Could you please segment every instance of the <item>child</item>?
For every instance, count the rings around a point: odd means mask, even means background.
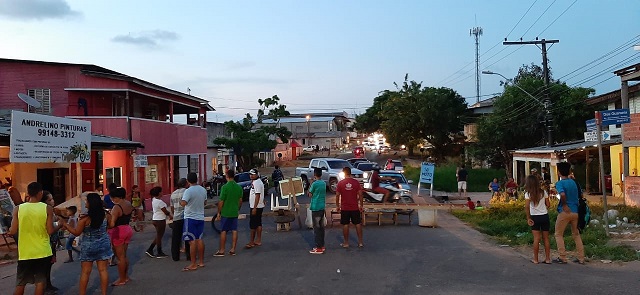
[[[475,207],[475,210],[482,210],[484,209],[482,205],[480,200],[478,200]]]
[[[535,264],[539,264],[538,255],[541,234],[544,241],[545,253],[545,264],[551,264],[550,253],[550,247],[549,234],[550,222],[548,212],[547,210],[550,205],[547,193],[541,187],[538,178],[534,175],[530,175],[526,178],[525,187],[525,210],[527,217],[527,223],[531,228],[534,239],[533,242],[533,248],[534,256],[531,262]]]
[[[63,263],[69,263],[74,261],[72,253],[77,250],[73,247],[73,243],[76,237],[72,234],[70,232],[66,240],[66,249],[68,253],[68,259]],[[71,206],[66,208],[66,213],[68,217],[68,221],[67,222],[71,227],[75,228],[77,224],[77,207],[75,206]]]
[[[323,254],[325,250],[324,244],[325,232],[324,228],[325,224],[325,213],[326,185],[321,179],[323,171],[319,168],[314,168],[314,176],[315,180],[311,185],[308,193],[311,199],[310,209],[312,213],[313,226],[315,241],[315,247],[309,251],[312,254]]]
[[[467,205],[470,210],[474,210],[475,209],[475,205],[473,201],[472,201],[470,197],[467,197]]]
[[[167,209],[167,204],[161,199],[161,195],[162,187],[155,187],[150,190],[150,195],[153,197],[152,202],[153,213],[152,222],[156,230],[156,235],[153,241],[145,253],[152,258],[164,258],[169,257],[162,250],[162,239],[166,229],[166,219],[168,215],[171,220],[173,218],[171,214]],[[154,254],[154,249],[157,245],[157,255]]]

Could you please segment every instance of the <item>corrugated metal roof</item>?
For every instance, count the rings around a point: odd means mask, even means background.
[[[303,117],[303,118],[290,117],[286,117],[284,118],[280,118],[280,123],[306,123],[307,119]],[[310,117],[309,122],[329,122],[334,120],[334,117]],[[274,124],[277,122],[271,119],[267,119],[262,121],[263,124]]]
[[[523,149],[515,150],[514,153],[552,153],[557,153],[569,151],[573,150],[577,150],[596,146],[596,142],[586,142],[583,140],[578,141],[574,141],[556,145],[550,146],[543,146],[527,148]],[[603,146],[607,146],[621,143],[622,141],[621,137],[617,137],[610,140],[601,141]]]

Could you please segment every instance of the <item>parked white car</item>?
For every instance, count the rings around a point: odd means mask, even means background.
[[[304,152],[314,152],[316,149],[316,145],[312,145],[308,146],[304,148],[303,149]]]

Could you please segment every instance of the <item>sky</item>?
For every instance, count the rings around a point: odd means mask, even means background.
[[[475,69],[475,40],[470,35],[470,28],[480,27],[484,30],[480,38],[480,70],[489,70],[513,78],[522,64],[541,63],[541,50],[534,45],[506,46],[500,43],[506,38],[510,41],[541,39],[557,39],[561,41],[549,48],[548,55],[553,75],[572,86],[592,87],[600,94],[619,89],[620,82],[611,71],[640,62],[640,52],[633,49],[633,44],[640,44],[640,0],[526,0],[512,1],[493,0],[339,1],[222,1],[26,0],[0,0],[0,57],[31,60],[93,64],[173,89],[207,99],[216,110],[208,115],[208,120],[220,122],[242,118],[246,112],[256,115],[259,99],[277,95],[292,113],[344,111],[352,115],[364,112],[381,90],[395,89],[394,82],[401,83],[406,75],[428,86],[453,88],[471,104],[476,102]],[[500,76],[481,75],[481,100],[501,92]]]

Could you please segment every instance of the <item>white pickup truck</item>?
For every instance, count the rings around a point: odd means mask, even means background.
[[[331,158],[316,158],[311,160],[308,167],[300,167],[296,168],[296,176],[301,177],[306,187],[308,188],[310,183],[313,178],[313,172],[314,168],[319,168],[323,170],[322,180],[326,183],[329,189],[333,193],[337,192],[336,191],[338,181],[344,179],[344,175],[341,170],[345,167],[350,167],[351,171],[352,177],[362,183],[364,180],[362,171],[355,168],[347,161],[343,159]]]

